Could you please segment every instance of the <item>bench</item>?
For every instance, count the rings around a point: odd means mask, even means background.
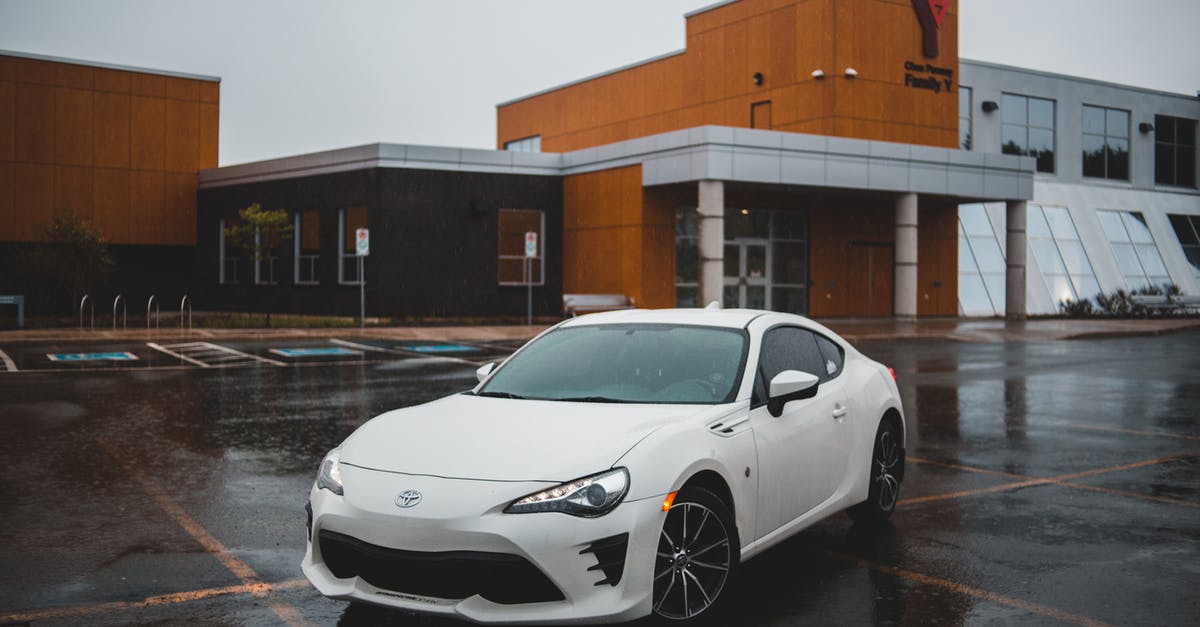
[[[635,308],[634,300],[622,294],[564,294],[562,298],[564,315],[574,317],[582,313],[590,313],[616,310],[631,309]]]
[[[1178,294],[1171,296],[1171,302],[1176,308],[1186,313],[1200,312],[1200,296]]]
[[[1130,301],[1133,305],[1144,307],[1148,309],[1173,309],[1175,306],[1167,295],[1155,295],[1135,294],[1130,297]]]

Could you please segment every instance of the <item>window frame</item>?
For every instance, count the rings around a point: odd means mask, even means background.
[[[974,97],[973,88],[969,86],[959,85],[959,114],[958,118],[959,124],[959,149],[969,151],[973,149],[973,107]],[[963,106],[964,90],[966,101],[966,118],[963,117]],[[964,118],[966,121],[966,140],[963,139],[963,124]]]
[[[1155,156],[1155,184],[1188,189],[1197,189],[1196,170],[1197,142],[1198,122],[1193,119],[1160,114],[1156,114],[1154,126]],[[1172,155],[1171,161],[1173,177],[1171,181],[1159,180],[1159,147],[1169,147]],[[1190,150],[1191,154],[1192,168],[1189,174],[1191,181],[1180,182],[1179,154],[1182,149]],[[1192,130],[1192,145],[1179,143],[1179,128],[1181,124],[1190,125]],[[1165,120],[1170,120],[1173,124],[1174,133],[1171,141],[1160,140],[1160,133]]]
[[[1084,178],[1128,182],[1132,182],[1133,170],[1132,122],[1133,118],[1131,110],[1084,103],[1081,110],[1081,174]],[[1086,166],[1087,154],[1085,147],[1087,137],[1099,137],[1103,139],[1104,169],[1103,175],[1088,174]],[[1110,175],[1112,149],[1109,139],[1123,139],[1127,147],[1126,152],[1126,172],[1123,178]],[[1105,119],[1105,126],[1103,134],[1087,132],[1085,119],[1089,108],[1102,111]],[[1123,137],[1109,134],[1107,123],[1108,115],[1110,111],[1125,113],[1126,118],[1125,133]]]
[[[1058,144],[1057,140],[1058,112],[1057,100],[1054,99],[1002,91],[1001,96],[1002,105],[1001,110],[1001,153],[1032,157],[1036,160],[1035,169],[1036,173],[1053,174],[1058,173]],[[1030,133],[1031,129],[1050,132],[1051,137],[1050,156],[1050,169],[1042,169],[1042,156],[1031,149]],[[1051,107],[1051,127],[1036,126],[1032,125],[1029,114],[1032,101],[1048,102]],[[1016,98],[1024,100],[1024,123],[1005,122],[1003,117],[1010,107],[1004,102],[1004,98]],[[1006,127],[1020,127],[1024,129],[1024,144],[1019,146],[1017,153],[1005,151],[1004,132]]]
[[[528,152],[535,153],[542,152],[541,147],[541,138],[540,134],[536,134],[505,142],[504,147],[504,151],[519,152]]]
[[[219,259],[218,274],[218,285],[239,285],[238,273],[240,257],[229,255],[227,249],[227,238],[226,234],[227,220],[223,218],[219,220],[219,247],[218,255]],[[233,270],[231,279],[229,276],[228,268],[231,266]]]
[[[546,266],[545,259],[545,211],[536,209],[503,208],[497,210],[497,285],[505,287],[517,286],[522,287],[532,286],[541,287],[545,285]],[[512,282],[502,280],[502,266],[504,261],[522,260],[522,265],[527,258],[523,253],[519,255],[506,255],[501,253],[501,244],[500,239],[504,234],[500,226],[500,221],[505,212],[536,212],[538,216],[538,254],[528,259],[537,261],[538,274],[536,282],[531,269],[529,281],[525,280],[524,264],[522,267],[522,281]]]
[[[320,213],[315,210],[299,210],[294,212],[293,222],[294,226],[294,237],[293,256],[294,262],[293,281],[295,285],[320,285],[319,262],[320,257],[319,236]],[[318,253],[310,255],[303,253],[303,245],[302,240],[304,236],[303,223],[303,214],[309,212],[316,213],[318,226]],[[307,260],[311,260],[312,280],[302,280],[302,267]]]
[[[358,256],[352,250],[349,254],[346,250],[347,210],[362,208],[364,220],[362,228],[367,228],[367,208],[361,205],[339,208],[338,219],[338,285],[357,286],[363,284],[363,277],[358,275]],[[352,281],[346,281],[345,267],[347,258],[352,259],[356,279]]]

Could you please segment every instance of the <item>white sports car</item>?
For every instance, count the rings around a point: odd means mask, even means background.
[[[866,357],[824,326],[799,316],[760,310],[622,310],[570,319],[537,336],[499,366],[483,365],[474,390],[377,416],[362,426],[324,459],[311,493],[304,575],[326,596],[490,623],[573,623],[626,621],[653,613],[672,620],[707,616],[724,599],[740,563],[843,508],[858,520],[883,521],[894,511],[904,467],[904,418],[893,372]]]

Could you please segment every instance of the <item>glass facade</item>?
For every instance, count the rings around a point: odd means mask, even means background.
[[[1130,180],[1130,115],[1128,111],[1088,105],[1083,105],[1083,133],[1082,137],[1083,151],[1083,176],[1122,180]]]
[[[958,294],[960,311],[963,315],[983,317],[1004,315],[1005,306],[1005,277],[1006,269],[1005,258],[1000,248],[997,237],[984,204],[969,204],[959,206],[959,233]]]
[[[1155,180],[1156,184],[1196,187],[1196,121],[1187,119],[1160,115],[1155,115]]]
[[[1170,214],[1169,218],[1175,232],[1187,259],[1191,266],[1195,275],[1200,279],[1200,215],[1180,215]]]
[[[1102,210],[1097,212],[1116,259],[1127,288],[1131,290],[1144,289],[1148,287],[1161,287],[1172,282],[1160,255],[1150,230],[1143,215],[1137,212],[1106,210]]]
[[[517,152],[541,152],[541,148],[540,135],[533,136],[511,141],[505,143],[505,150]]]
[[[959,92],[959,111],[958,115],[959,133],[960,137],[959,146],[962,150],[971,150],[972,146],[972,88],[960,85]]]
[[[1044,99],[1004,93],[1002,97],[1001,109],[1002,119],[1002,153],[1035,157],[1037,161],[1037,172],[1055,173],[1055,100]]]
[[[803,314],[807,313],[807,213],[802,211],[742,209],[727,209],[725,216],[724,272],[723,307],[739,307],[760,308]],[[699,216],[695,208],[685,207],[676,210],[676,307],[701,307],[699,300]]]
[[[1093,298],[1101,292],[1091,263],[1085,251],[1069,211],[1066,207],[1029,203],[1027,214],[1027,233],[1029,249],[1037,262],[1046,288],[1049,292],[1051,301],[1057,304],[1069,300],[1080,300]]]

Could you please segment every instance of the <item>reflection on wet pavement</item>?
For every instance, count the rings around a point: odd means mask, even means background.
[[[837,515],[745,564],[729,610],[736,624],[922,624],[1031,623],[1193,624],[1199,615],[1193,590],[1200,579],[1200,333],[1183,333],[1158,337],[1035,343],[964,344],[920,341],[864,342],[862,352],[896,369],[907,416],[910,463],[894,523],[881,529],[858,528]],[[298,368],[146,369],[106,372],[16,373],[0,377],[0,467],[10,494],[0,505],[0,590],[0,621],[112,624],[169,621],[276,623],[292,608],[301,619],[317,624],[441,625],[448,622],[324,599],[302,581],[298,565],[304,549],[304,503],[320,458],[367,418],[390,409],[427,401],[474,385],[473,365],[436,356],[378,354],[356,363]],[[282,584],[272,592],[253,587],[149,495],[139,473],[262,582]]]

